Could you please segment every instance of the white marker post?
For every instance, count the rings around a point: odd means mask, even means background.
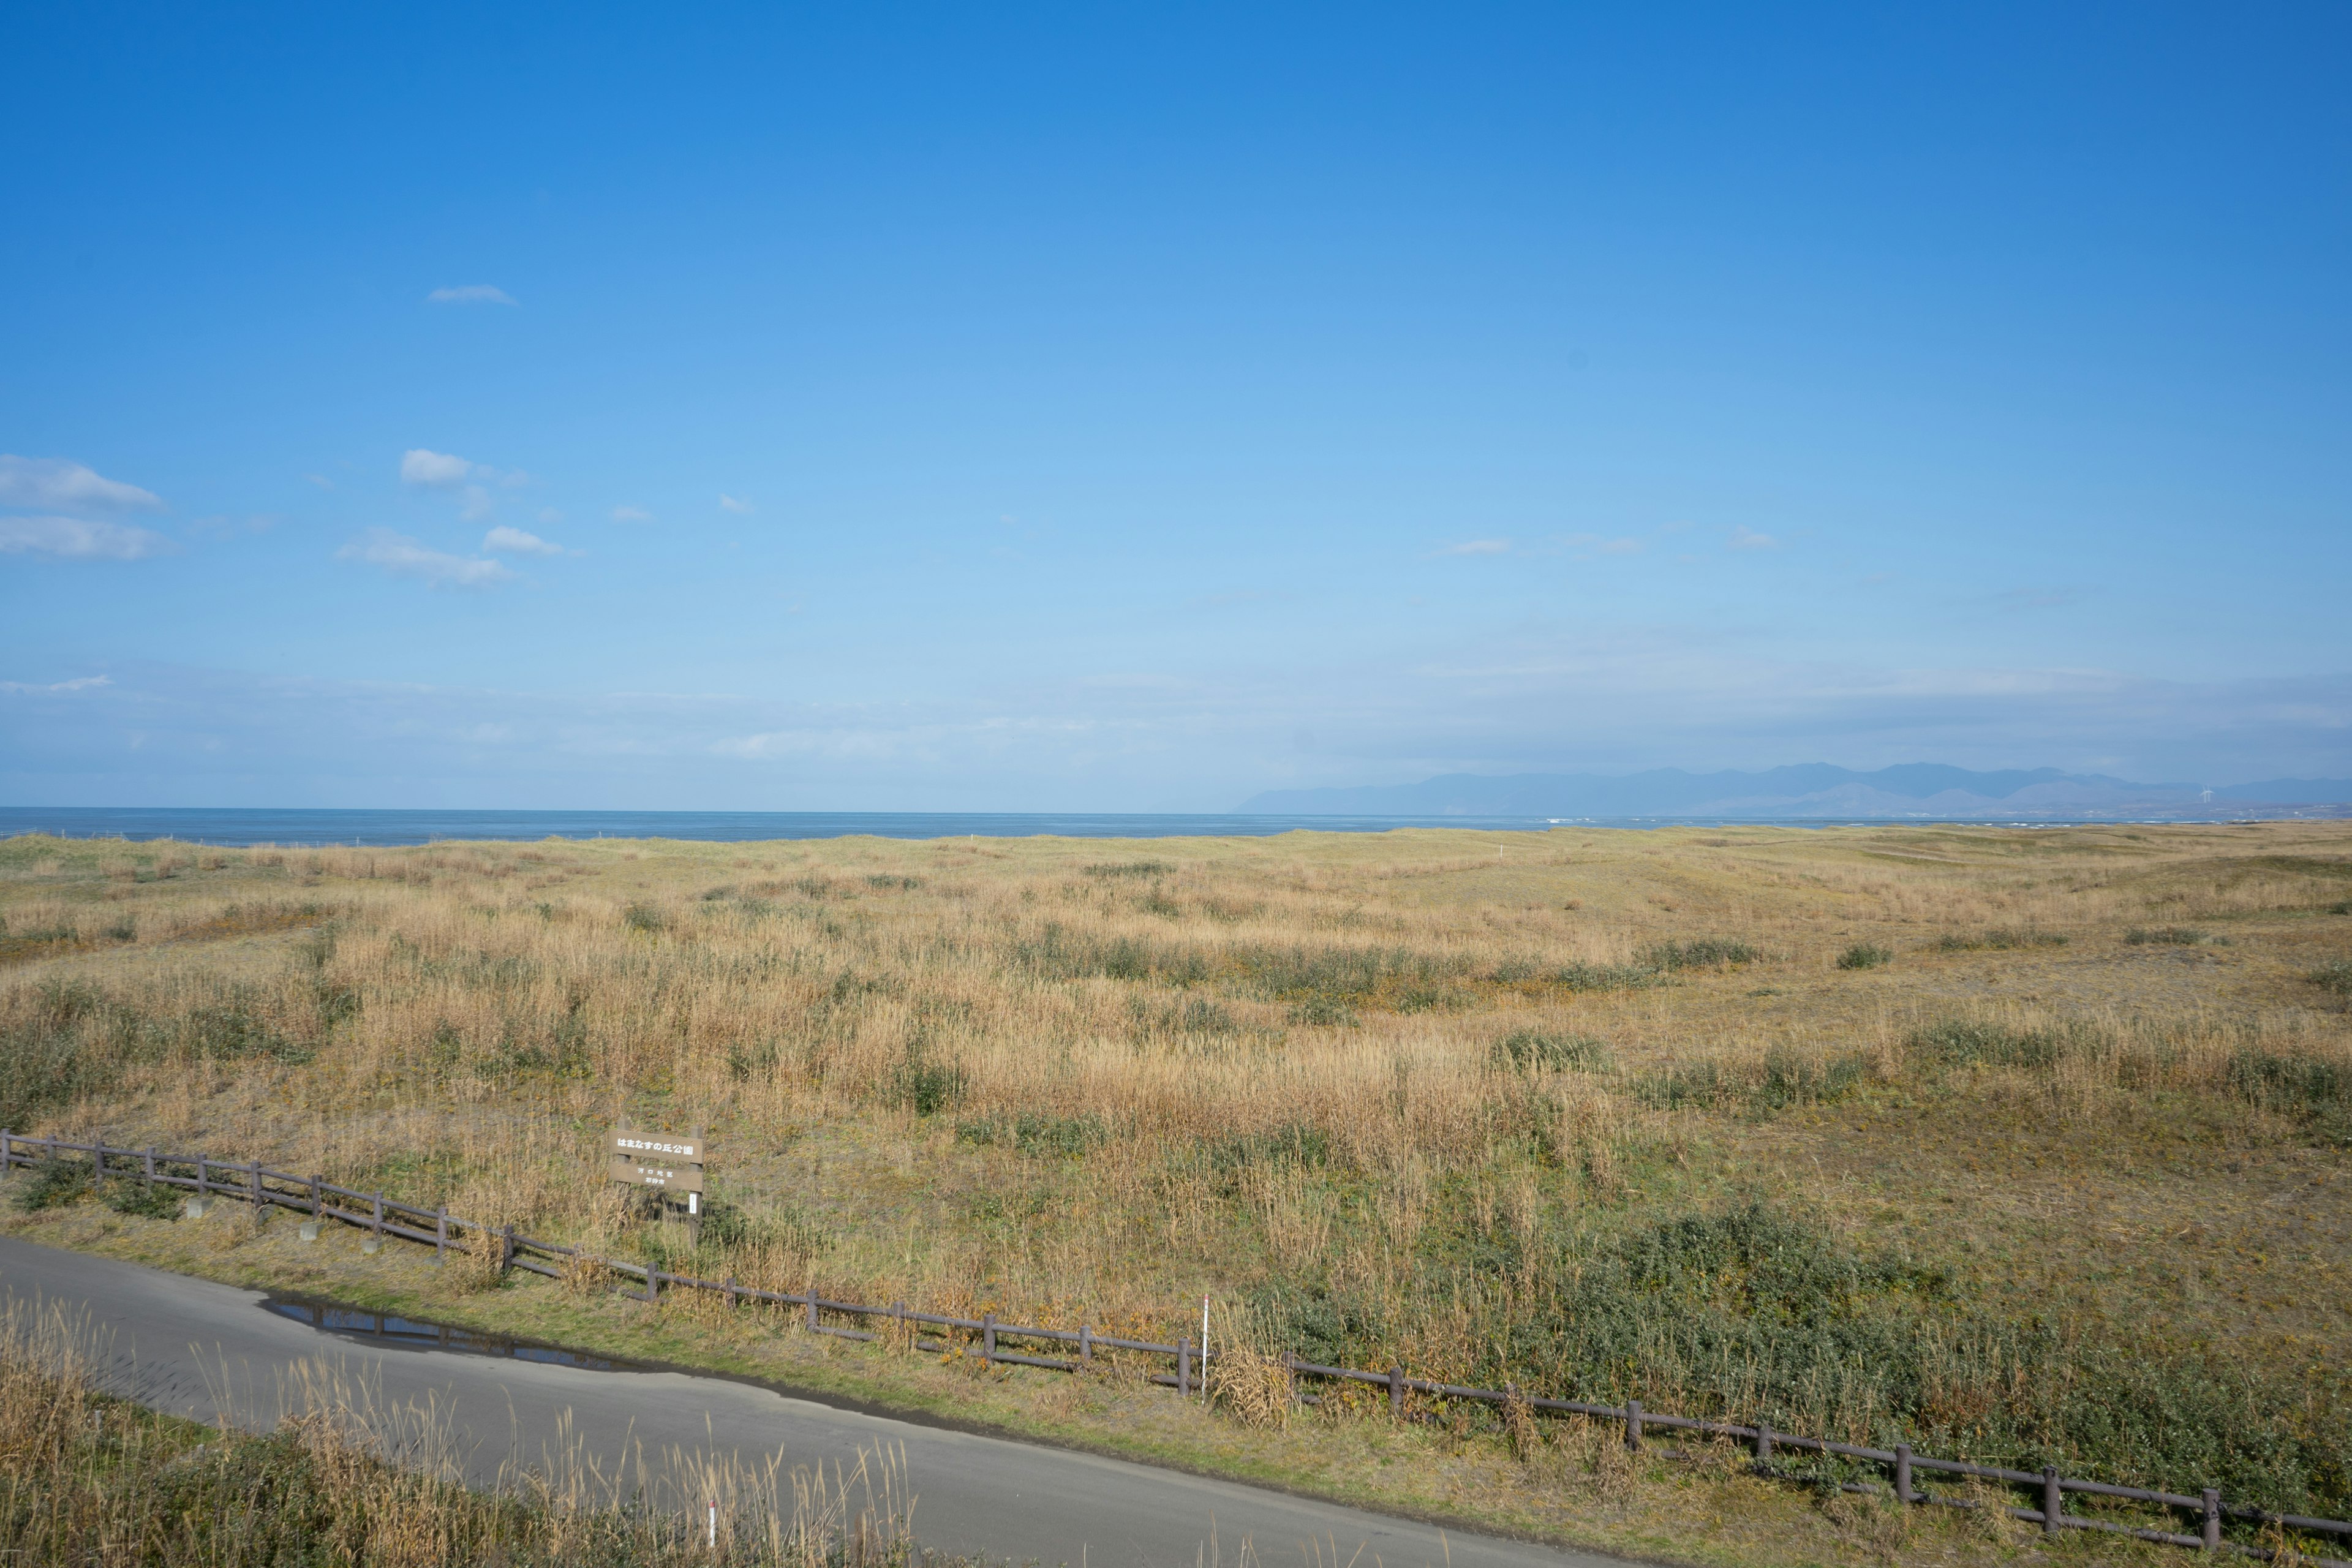
[[[1203,1403],[1207,1402],[1206,1387],[1209,1362],[1209,1297],[1204,1294],[1202,1301],[1202,1335],[1201,1397]]]

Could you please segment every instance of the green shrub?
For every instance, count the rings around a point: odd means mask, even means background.
[[[36,1165],[14,1195],[16,1207],[25,1212],[37,1212],[77,1201],[91,1189],[91,1166],[77,1158],[46,1159]]]
[[[647,934],[657,934],[667,930],[668,922],[663,911],[652,904],[641,901],[632,901],[624,908],[623,922],[626,930]]]
[[[1992,928],[1974,937],[1965,937],[1956,933],[1946,933],[1936,944],[1938,951],[1952,952],[1981,950],[2015,950],[2067,945],[2071,938],[2064,934],[2027,928]]]
[[[1465,1221],[1427,1226],[1423,1298],[1287,1278],[1259,1286],[1249,1302],[1285,1348],[1322,1365],[1386,1367],[1430,1310],[1485,1310],[1488,1328],[1458,1381],[1484,1387],[1537,1387],[1601,1403],[1633,1396],[1682,1415],[1769,1421],[1785,1432],[1841,1430],[1881,1448],[1904,1441],[1922,1452],[2028,1469],[2058,1463],[2073,1474],[2128,1486],[2211,1486],[2269,1509],[2336,1516],[2352,1497],[2352,1437],[2339,1377],[2259,1373],[2212,1351],[2150,1354],[2137,1336],[2101,1337],[2040,1312],[2011,1315],[1955,1289],[1945,1272],[1901,1250],[1858,1247],[1818,1221],[1752,1200],[1717,1210],[1620,1222],[1590,1210],[1525,1237],[1485,1233]]]
[[[2002,1025],[1952,1019],[1921,1027],[1910,1037],[1911,1047],[1935,1064],[1948,1066],[1991,1065],[2041,1069],[2053,1067],[2073,1044],[2072,1032],[2013,1029]]]
[[[919,877],[877,873],[868,875],[865,879],[869,887],[883,890],[913,890],[924,886]]]
[[[1657,943],[1645,950],[1642,956],[1647,963],[1657,970],[1668,972],[1686,968],[1717,967],[1757,962],[1762,955],[1752,944],[1733,939],[1704,938]]]
[[[1340,1002],[1326,997],[1313,997],[1290,1006],[1286,1015],[1287,1021],[1296,1026],[1359,1027],[1361,1020],[1354,1011]]]
[[[301,1066],[315,1060],[316,1050],[280,1033],[269,1020],[260,1015],[250,998],[236,994],[227,1004],[194,1007],[181,1020],[181,1045],[195,1056],[212,1060],[234,1060],[257,1057]]]
[[[1549,977],[1552,984],[1575,992],[1593,992],[1632,989],[1656,984],[1661,978],[1661,970],[1643,965],[1597,965],[1575,961],[1555,970]]]
[[[1329,1138],[1320,1130],[1304,1123],[1294,1123],[1266,1131],[1230,1135],[1208,1142],[1203,1149],[1211,1168],[1228,1173],[1248,1166],[1289,1166],[1321,1169],[1330,1162]]]
[[[110,1173],[102,1193],[107,1206],[115,1212],[128,1216],[171,1220],[180,1215],[182,1199],[174,1190],[160,1184],[151,1184],[139,1177]]]
[[[2209,932],[2179,925],[2158,928],[2131,928],[2125,935],[2125,942],[2134,945],[2197,945],[2211,941]]]
[[[1177,868],[1173,864],[1157,860],[1144,860],[1136,862],[1090,864],[1084,868],[1085,874],[1090,877],[1108,879],[1158,877],[1175,871]]]
[[[1863,1084],[1866,1076],[1866,1060],[1858,1053],[1845,1053],[1817,1062],[1784,1049],[1775,1049],[1767,1054],[1763,1081],[1750,1098],[1752,1103],[1763,1109],[1782,1110],[1807,1104],[1827,1104],[1844,1100]]]
[[[2336,960],[2322,965],[2307,973],[2305,977],[2310,983],[2338,996],[2352,997],[2352,961]]]
[[[2231,1089],[2248,1101],[2298,1120],[2323,1142],[2352,1148],[2352,1072],[2337,1063],[2246,1048],[2234,1055],[2229,1068]]]
[[[1496,1041],[1492,1049],[1496,1062],[1523,1071],[1553,1070],[1605,1071],[1609,1058],[1605,1043],[1591,1037],[1554,1033],[1533,1029],[1520,1029]]]
[[[1894,955],[1890,949],[1868,942],[1856,942],[1844,949],[1836,959],[1836,966],[1843,970],[1862,970],[1883,966],[1890,963]]]
[[[1712,1107],[1725,1098],[1729,1088],[1717,1064],[1710,1060],[1688,1066],[1676,1065],[1643,1076],[1634,1082],[1634,1096],[1640,1103],[1652,1109],[1667,1110]]]
[[[953,1106],[962,1097],[966,1085],[965,1075],[955,1066],[932,1060],[921,1047],[911,1044],[895,1074],[891,1089],[894,1101],[913,1110],[918,1116],[929,1117]]]
[[[1220,1004],[1202,998],[1193,998],[1186,1002],[1175,1019],[1175,1027],[1181,1033],[1203,1035],[1232,1035],[1239,1032],[1239,1026],[1229,1009]]]

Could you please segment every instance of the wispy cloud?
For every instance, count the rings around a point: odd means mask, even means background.
[[[0,553],[28,553],[64,559],[133,561],[173,552],[178,547],[163,536],[148,530],[108,521],[55,516],[0,517]]]
[[[478,485],[469,485],[465,488],[463,503],[459,515],[465,521],[478,521],[486,520],[495,513],[496,504],[485,487]]]
[[[383,529],[371,529],[338,552],[339,558],[359,561],[394,574],[419,578],[435,586],[486,587],[514,578],[513,571],[495,560],[463,557],[429,549],[414,539]]]
[[[563,547],[528,531],[502,524],[488,530],[479,548],[488,552],[521,553],[557,556],[572,553]]]
[[[1780,548],[1780,542],[1773,536],[1752,531],[1742,525],[1735,525],[1727,541],[1727,548],[1738,550],[1767,550]]]
[[[473,476],[477,466],[466,458],[422,448],[404,451],[400,465],[400,476],[404,483],[420,488],[455,489]]]
[[[615,523],[636,523],[653,521],[653,514],[638,507],[627,505],[613,507],[610,516]]]
[[[719,499],[719,505],[722,510],[740,515],[751,515],[755,510],[751,504],[722,492]]]
[[[163,502],[153,493],[136,486],[104,478],[85,466],[62,459],[30,458],[14,455],[0,455],[0,505],[75,513],[120,513],[124,511],[162,510]]]
[[[309,473],[302,476],[310,482],[324,490],[332,490],[336,488],[332,480],[318,473]]]
[[[434,289],[425,296],[428,302],[438,304],[489,304],[513,306],[518,302],[503,289],[490,284],[470,284]]]
[[[1509,539],[1491,538],[1465,542],[1443,547],[1436,553],[1448,556],[1485,556],[1508,553],[1513,547]]]
[[[559,510],[552,507],[542,507],[539,512],[536,520],[543,525],[553,525],[561,522],[565,515]]]
[[[111,679],[104,674],[73,679],[53,683],[31,683],[14,681],[0,681],[0,692],[25,694],[55,694],[67,695],[112,686]]]

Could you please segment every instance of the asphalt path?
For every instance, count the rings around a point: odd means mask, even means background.
[[[125,1262],[0,1237],[0,1293],[88,1315],[107,1385],[166,1413],[265,1430],[299,1403],[302,1384],[331,1383],[413,1435],[430,1426],[442,1453],[479,1480],[519,1468],[595,1475],[675,1502],[700,1499],[712,1468],[762,1474],[772,1464],[838,1474],[897,1464],[897,1491],[914,1496],[914,1533],[929,1548],[1022,1562],[1124,1568],[1211,1568],[1244,1561],[1318,1568],[1623,1568],[1621,1560],[1425,1524],[1219,1479],[840,1407],[743,1382],[674,1372],[609,1370],[386,1343],[370,1337],[331,1333],[270,1310],[261,1294]]]

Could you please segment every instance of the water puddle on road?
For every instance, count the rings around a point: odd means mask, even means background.
[[[319,1331],[386,1346],[498,1357],[599,1371],[646,1370],[629,1362],[504,1337],[458,1326],[435,1323],[341,1305],[273,1295],[262,1303],[268,1311]]]

